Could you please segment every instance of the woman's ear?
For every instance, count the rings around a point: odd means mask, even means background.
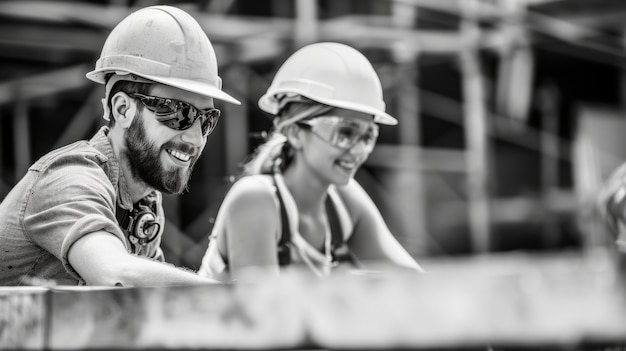
[[[112,116],[115,120],[116,125],[118,125],[123,128],[128,128],[132,122],[135,115],[137,111],[136,103],[130,96],[125,93],[120,91],[115,94],[111,99],[111,105],[112,109],[111,112]]]
[[[284,133],[289,143],[294,149],[298,150],[302,148],[304,134],[302,129],[298,126],[294,124],[286,126]]]

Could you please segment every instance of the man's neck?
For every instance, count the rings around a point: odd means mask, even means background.
[[[129,193],[133,202],[133,203],[137,203],[141,199],[151,193],[151,192],[155,190],[148,186],[143,182],[135,180],[130,173],[126,166],[122,164],[121,167],[123,174],[127,181]]]
[[[154,189],[141,180],[137,180],[133,175],[128,164],[128,161],[122,155],[122,150],[123,136],[111,130],[108,135],[109,140],[119,164],[121,175],[126,182],[129,194],[133,203],[137,203],[141,199],[151,193]]]

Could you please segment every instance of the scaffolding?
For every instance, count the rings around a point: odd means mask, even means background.
[[[215,214],[227,185],[225,179],[234,174],[254,145],[248,134],[255,128],[250,117],[256,113],[256,100],[268,85],[274,68],[295,49],[313,41],[340,41],[366,52],[384,52],[387,58],[373,60],[384,84],[386,99],[400,122],[391,142],[379,144],[365,166],[387,170],[379,177],[362,170],[360,179],[378,202],[392,229],[413,255],[429,255],[429,246],[437,245],[437,233],[430,233],[428,189],[424,174],[453,174],[462,176],[464,185],[459,200],[440,207],[450,212],[448,220],[467,227],[470,252],[476,254],[490,253],[495,249],[493,223],[547,218],[545,212],[575,214],[577,209],[573,190],[559,191],[559,162],[570,162],[571,145],[559,136],[559,90],[548,84],[535,93],[532,31],[539,29],[558,39],[581,42],[598,31],[553,18],[531,10],[566,1],[514,0],[397,0],[364,2],[307,0],[272,0],[270,16],[241,15],[236,13],[237,1],[217,1],[175,4],[191,13],[206,31],[216,47],[225,88],[244,100],[241,107],[224,106],[226,118],[222,121],[223,133],[215,133],[207,145],[222,152],[205,154],[198,167],[209,176],[187,198],[166,198],[169,236],[164,243],[174,262],[196,266],[206,246],[211,217]],[[20,0],[0,2],[0,15],[11,20],[0,25],[0,44],[9,59],[46,57],[52,68],[23,76],[13,76],[0,82],[0,106],[4,118],[11,118],[13,122],[0,125],[0,137],[13,140],[4,154],[12,153],[13,165],[0,161],[0,195],[5,196],[14,181],[23,175],[37,153],[34,147],[40,140],[33,136],[38,116],[31,111],[42,103],[82,91],[83,99],[65,128],[46,146],[50,148],[83,138],[100,123],[99,103],[100,87],[92,87],[84,77],[110,29],[135,8],[116,1],[104,4]],[[496,197],[494,193],[494,143],[497,138],[540,153],[541,171],[540,196]],[[420,62],[426,54],[449,57],[458,67],[459,98],[446,96],[420,88]],[[459,149],[424,147],[422,118],[425,113],[462,128],[463,147]],[[428,11],[450,16],[455,24],[445,29],[420,28],[420,21]],[[533,94],[537,95],[543,123],[540,129],[529,127],[528,121]],[[496,58],[495,79],[488,80],[484,60],[485,52]],[[546,246],[554,246],[556,231],[551,220],[545,220]],[[604,46],[601,51],[605,60],[622,59],[623,55]],[[192,211],[180,210],[187,200],[194,202]],[[271,68],[260,73],[253,69],[254,64]],[[159,2],[142,1],[141,6]]]

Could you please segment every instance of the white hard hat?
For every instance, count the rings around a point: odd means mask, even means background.
[[[374,116],[374,122],[391,125],[397,124],[397,120],[385,112],[385,105],[382,88],[379,78],[371,64],[365,56],[354,48],[341,43],[323,42],[305,46],[297,51],[287,59],[279,69],[266,93],[259,99],[258,104],[263,111],[273,114],[278,114],[280,107],[279,99],[283,96],[297,94],[326,105],[360,112]]]
[[[218,67],[214,49],[206,34],[195,19],[185,11],[171,6],[152,6],[135,11],[120,22],[108,36],[94,70],[86,74],[87,78],[101,84],[105,84],[105,76],[110,73],[130,77],[134,75],[145,79],[235,104],[241,103],[221,90],[221,80],[218,74]]]

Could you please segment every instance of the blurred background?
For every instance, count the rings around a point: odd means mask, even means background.
[[[611,241],[593,215],[594,196],[609,172],[626,159],[624,107],[626,103],[625,46],[626,1],[620,0],[253,0],[142,1],[122,0],[78,1],[1,1],[0,6],[0,200],[4,197],[35,160],[52,149],[90,136],[104,123],[100,102],[105,88],[86,79],[84,74],[93,68],[108,32],[135,8],[166,3],[184,8],[197,19],[215,46],[225,90],[244,103],[240,107],[217,103],[224,117],[210,138],[191,180],[190,191],[180,196],[166,196],[167,232],[163,244],[168,262],[197,269],[207,244],[213,220],[233,176],[238,174],[243,161],[261,141],[260,132],[270,129],[270,119],[256,105],[281,63],[298,48],[314,41],[335,41],[355,46],[371,60],[383,83],[387,111],[398,118],[399,126],[382,126],[378,146],[356,177],[378,205],[393,233],[415,258],[486,254],[514,251],[532,252],[579,251],[608,245]]]

